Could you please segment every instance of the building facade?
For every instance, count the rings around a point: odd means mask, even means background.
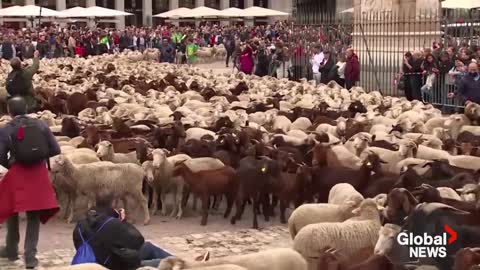
[[[175,8],[184,7],[193,8],[201,6],[205,6],[218,9],[223,9],[231,7],[246,8],[253,6],[260,6],[290,13],[292,12],[292,2],[296,0],[1,0],[1,8],[17,5],[40,5],[47,8],[55,10],[63,10],[77,6],[85,7],[98,6],[129,12],[135,14],[132,16],[120,17],[113,21],[119,29],[131,25],[146,25],[150,26],[159,23],[158,19],[152,16]],[[16,19],[4,19],[4,21],[11,20]]]
[[[301,24],[320,24],[326,22],[330,22],[338,18],[342,11],[353,7],[353,0],[293,0],[293,13],[296,23]]]

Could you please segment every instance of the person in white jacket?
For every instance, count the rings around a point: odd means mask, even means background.
[[[324,59],[324,55],[321,49],[320,45],[316,45],[313,50],[313,55],[310,61],[311,61],[313,76],[313,78],[318,86],[319,82],[320,84],[321,74],[319,70],[320,65],[323,61]]]
[[[340,53],[337,56],[337,64],[336,62],[337,70],[337,82],[340,86],[345,87],[345,74],[346,62],[346,58],[344,54]]]

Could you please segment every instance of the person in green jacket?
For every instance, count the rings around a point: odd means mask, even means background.
[[[179,31],[177,30],[179,29],[174,29],[176,30],[172,33],[171,37],[171,41],[174,43],[175,47],[179,47],[178,46],[182,41],[184,37],[184,35]]]
[[[22,96],[27,103],[29,113],[33,112],[37,109],[38,105],[36,100],[33,94],[33,88],[32,79],[35,73],[37,73],[39,69],[39,52],[37,49],[34,53],[33,63],[30,67],[22,68],[22,63],[20,59],[16,57],[11,59],[10,63],[12,68],[12,72],[7,77],[6,89],[10,97],[17,96]],[[23,82],[17,83],[20,81],[15,79],[15,75],[20,74],[22,79],[23,77]]]
[[[197,52],[199,48],[199,46],[195,43],[194,43],[192,38],[190,38],[186,46],[186,53],[188,64],[194,64],[197,60]]]

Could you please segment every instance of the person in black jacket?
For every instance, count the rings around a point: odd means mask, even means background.
[[[9,60],[16,56],[16,50],[15,45],[10,38],[5,39],[0,45],[0,49],[1,57],[4,59]]]
[[[129,43],[129,39],[126,31],[124,31],[120,37],[119,40],[119,46],[120,52],[123,52],[127,47],[128,49]]]
[[[82,234],[84,240],[91,239],[89,243],[93,250],[98,263],[111,270],[132,270],[144,266],[158,267],[160,260],[173,255],[149,242],[145,242],[144,238],[140,232],[132,225],[125,221],[125,212],[122,208],[118,210],[111,208],[114,197],[111,193],[103,193],[97,195],[96,202],[96,208],[90,210],[85,219],[79,221],[73,233],[74,248],[78,249],[83,243],[80,233]],[[202,259],[208,257],[209,253],[207,252]],[[106,223],[112,216],[114,219]],[[105,224],[99,232],[98,229],[104,224]]]
[[[411,92],[411,98],[415,100],[422,100],[422,97],[420,89],[422,86],[422,63],[423,61],[421,52],[417,51],[412,54],[412,57],[410,61],[404,61],[404,63],[406,67],[410,72],[409,79],[409,84]]]
[[[325,51],[324,52],[324,59],[322,63],[320,64],[319,71],[321,75],[320,83],[324,84],[328,84],[333,78],[332,77],[332,69],[334,68],[335,64],[334,60],[329,51],[327,50]]]
[[[256,65],[254,74],[260,77],[267,76],[269,72],[269,57],[266,50],[265,45],[261,45],[258,51],[256,56],[257,60],[257,64]]]

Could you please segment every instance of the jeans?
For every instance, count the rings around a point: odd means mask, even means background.
[[[37,247],[39,238],[40,222],[39,213],[36,211],[31,211],[26,213],[27,219],[27,224],[25,240],[24,246],[25,254],[25,259],[27,263],[32,261],[36,261]],[[6,251],[9,256],[14,257],[18,255],[18,246],[20,238],[19,231],[19,227],[18,214],[13,214],[7,221],[6,247]]]
[[[162,258],[163,259],[173,255],[156,246],[149,242],[145,242],[141,248],[139,252],[140,259],[141,261],[141,265],[144,266],[158,267],[159,264]]]

